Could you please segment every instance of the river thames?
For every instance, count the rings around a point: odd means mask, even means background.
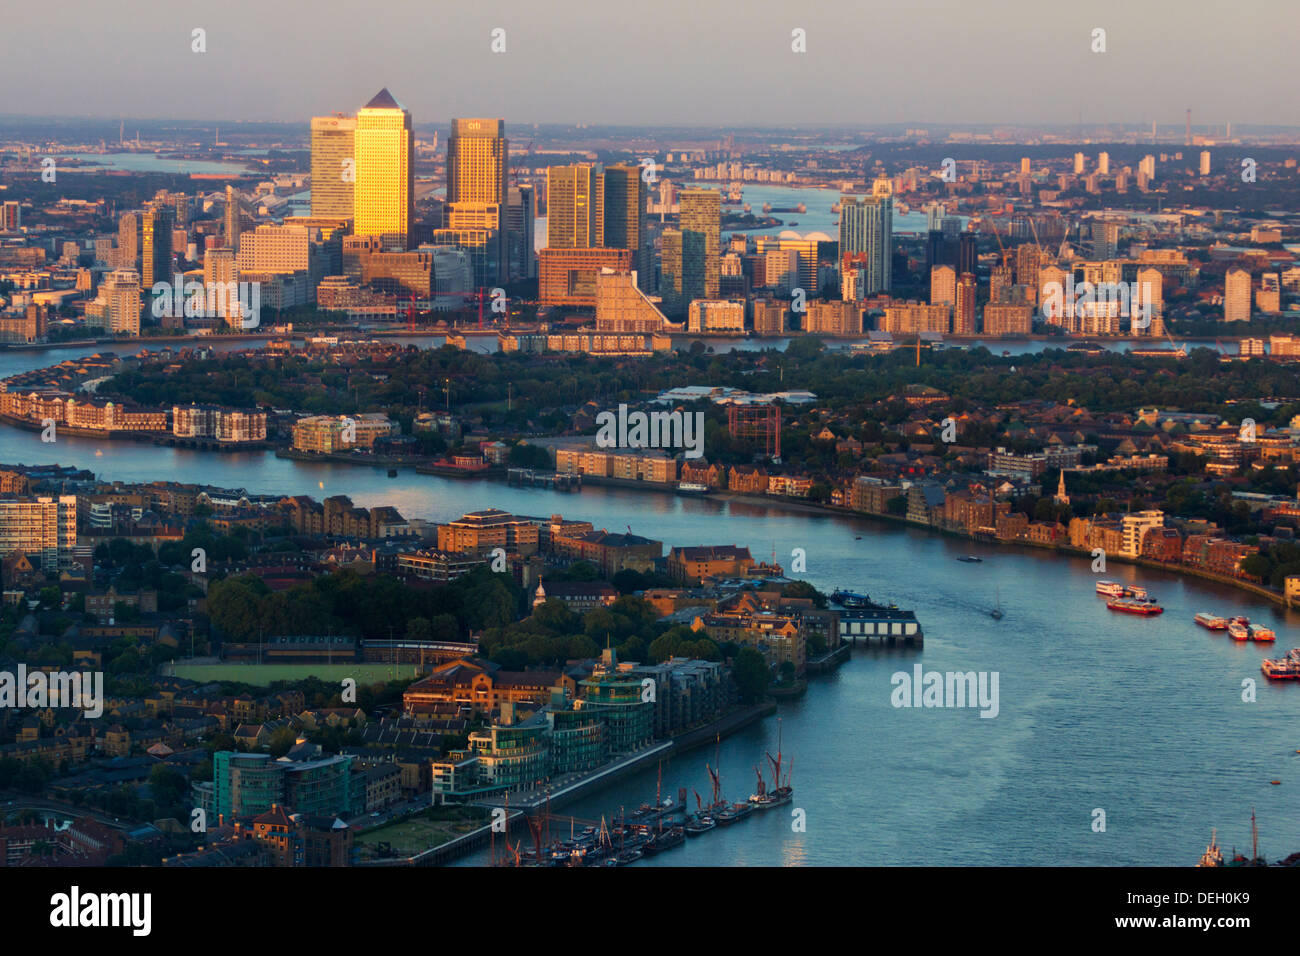
[[[489,506],[534,516],[561,513],[613,531],[632,530],[673,545],[734,543],[789,567],[793,548],[807,551],[807,580],[825,590],[844,586],[914,610],[926,633],[924,649],[859,649],[837,672],[812,678],[803,699],[781,704],[784,757],[793,759],[794,802],[694,840],[639,865],[990,865],[999,864],[1192,865],[1217,826],[1221,845],[1249,850],[1251,809],[1258,815],[1261,853],[1273,860],[1299,850],[1300,687],[1270,684],[1259,673],[1260,660],[1300,644],[1300,617],[1224,585],[1112,563],[1105,577],[1146,585],[1167,611],[1151,619],[1112,614],[1096,594],[1089,561],[1029,549],[997,548],[863,517],[803,513],[773,506],[590,486],[575,494],[401,473],[390,480],[383,469],[280,460],[269,453],[206,453],[66,436],[44,445],[38,434],[0,425],[0,463],[76,465],[110,480],[197,482],[261,493],[351,496],[358,505],[393,504],[407,517],[441,520]],[[987,720],[974,708],[895,708],[890,676],[920,663],[925,670],[998,673],[998,716]],[[754,765],[777,746],[777,720],[770,717],[722,741],[723,793],[737,801],[754,792]],[[653,798],[657,773],[652,767],[568,806],[563,812],[594,820]],[[1193,624],[1197,611],[1247,615],[1278,630],[1273,648],[1239,644]],[[707,747],[674,758],[662,770],[666,795],[685,785],[707,796]],[[83,348],[0,353],[0,376],[96,350]],[[805,811],[806,831],[792,832],[792,809]],[[1245,680],[1256,683],[1257,699],[1242,701]],[[1006,615],[1001,621],[987,615],[996,598]],[[956,561],[968,552],[983,556],[982,565]],[[1098,809],[1105,812],[1105,832],[1093,831]]]

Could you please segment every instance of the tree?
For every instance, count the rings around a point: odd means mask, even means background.
[[[268,743],[268,750],[272,757],[278,758],[285,755],[295,744],[297,737],[296,732],[290,727],[283,727],[273,733]]]
[[[787,598],[806,599],[811,599],[818,608],[825,609],[828,605],[827,597],[807,581],[795,581],[783,587],[782,596]]]
[[[732,674],[741,700],[748,703],[756,702],[764,698],[770,679],[770,670],[762,654],[752,648],[745,647],[739,650],[732,664]]]

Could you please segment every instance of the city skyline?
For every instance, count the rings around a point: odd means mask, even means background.
[[[941,0],[903,10],[862,11],[838,2],[817,10],[791,12],[774,3],[692,5],[672,0],[648,16],[621,10],[582,10],[579,18],[514,3],[484,5],[444,27],[416,4],[390,3],[382,28],[351,23],[344,4],[321,3],[310,23],[238,0],[208,25],[203,14],[138,17],[91,6],[58,20],[20,9],[8,15],[13,35],[27,38],[0,63],[0,84],[24,91],[19,116],[190,117],[221,121],[306,121],[354,102],[362,89],[397,88],[414,117],[512,116],[520,123],[575,122],[616,125],[972,123],[1180,125],[1187,108],[1199,124],[1300,124],[1300,112],[1271,73],[1287,53],[1285,32],[1260,28],[1287,11],[1283,0],[1250,0],[1213,12],[1215,43],[1206,48],[1204,20],[1163,1],[1135,9],[1110,0],[1080,9],[1047,9],[1019,0],[976,9]],[[80,39],[116,52],[112,58],[72,58],[51,74],[42,53]],[[245,12],[257,18],[258,31],[225,31]],[[311,65],[348,61],[350,70],[312,73]],[[1106,52],[1093,53],[1096,29],[1106,30]],[[193,30],[202,29],[205,53],[194,52]],[[803,53],[793,52],[795,30],[803,30]],[[283,83],[285,76],[313,76],[312,82]],[[53,77],[35,87],[25,80],[35,74]]]

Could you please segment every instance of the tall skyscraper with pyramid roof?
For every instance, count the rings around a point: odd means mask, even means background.
[[[357,113],[354,137],[355,163],[354,208],[354,235],[379,237],[386,250],[402,251],[409,248],[414,216],[414,144],[411,114],[384,88]]]

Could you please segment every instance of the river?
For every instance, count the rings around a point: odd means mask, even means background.
[[[1146,584],[1167,610],[1161,617],[1144,619],[1112,614],[1094,592],[1089,562],[1035,550],[987,546],[866,518],[798,513],[771,506],[589,486],[575,495],[402,473],[390,480],[384,470],[280,460],[267,453],[217,454],[62,436],[50,446],[37,434],[0,425],[0,462],[77,465],[109,479],[200,482],[264,493],[350,496],[358,505],[394,504],[405,516],[439,520],[488,506],[531,515],[565,514],[613,531],[631,529],[673,545],[734,543],[789,567],[792,548],[806,549],[807,579],[820,588],[849,587],[915,610],[927,636],[924,649],[860,649],[834,674],[812,678],[805,698],[781,705],[785,755],[793,760],[794,803],[707,835],[640,865],[1094,864],[1099,865],[1192,865],[1216,826],[1223,846],[1249,849],[1251,807],[1260,821],[1261,852],[1272,859],[1300,850],[1300,820],[1294,796],[1300,786],[1300,687],[1267,683],[1258,662],[1299,644],[1300,617],[1223,585],[1113,564],[1107,577]],[[999,713],[987,720],[976,709],[894,708],[890,676],[918,663],[928,671],[987,671],[999,674]],[[722,742],[723,792],[733,800],[749,796],[763,751],[776,752],[777,721],[767,718]],[[591,820],[653,797],[654,768],[584,798],[565,810]],[[1191,616],[1202,610],[1247,615],[1278,630],[1276,647],[1244,646],[1195,626]],[[666,793],[687,785],[706,795],[706,748],[676,758],[663,769]],[[82,348],[0,353],[0,376],[94,350]],[[792,833],[790,809],[806,813],[806,832]],[[1006,616],[998,622],[986,615],[997,593]],[[1258,685],[1254,703],[1241,700],[1246,678]],[[1105,832],[1093,832],[1095,809],[1105,811]],[[981,565],[954,559],[972,551],[985,557]]]

